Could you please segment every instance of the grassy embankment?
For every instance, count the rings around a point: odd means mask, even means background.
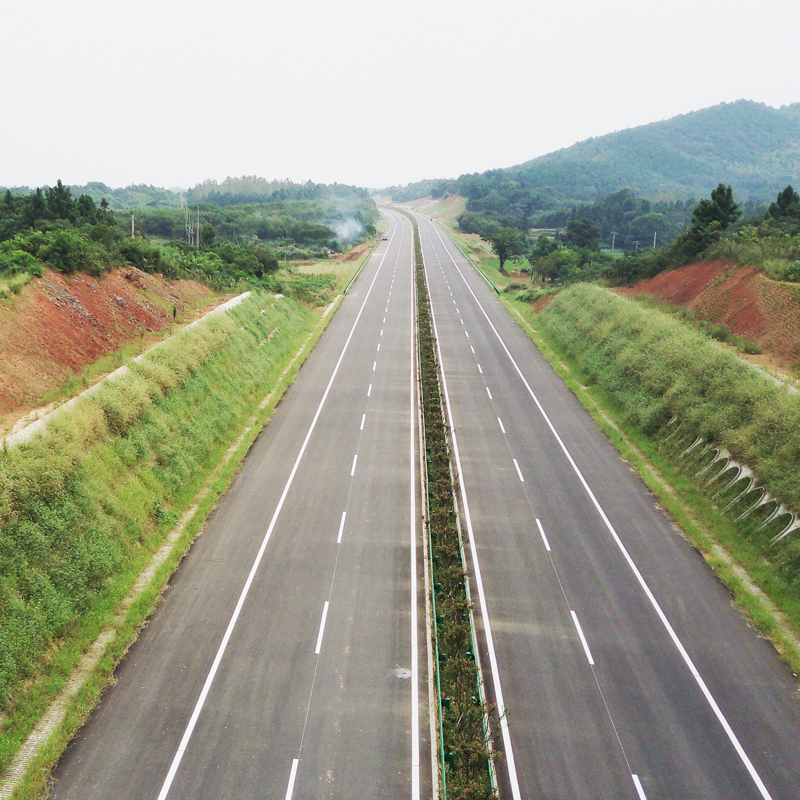
[[[439,386],[439,367],[417,224],[412,218],[415,234],[415,261],[421,389],[427,493],[427,528],[431,561],[433,621],[438,705],[440,764],[443,796],[465,800],[489,800],[494,797],[490,772],[490,757],[486,732],[487,710],[482,694],[464,556],[455,503],[455,492],[445,420]]]
[[[232,311],[180,332],[131,366],[129,374],[109,381],[69,413],[60,414],[41,436],[24,445],[0,450],[0,772],[4,771],[30,731],[65,684],[82,655],[104,630],[115,634],[99,666],[72,703],[67,717],[28,773],[27,783],[14,797],[34,797],[50,767],[93,705],[137,631],[157,602],[163,586],[245,454],[303,359],[291,360],[305,344],[305,354],[322,329],[321,314],[292,298],[278,299],[260,291]],[[124,605],[133,584],[181,515],[191,511],[171,556],[160,566],[148,587],[127,609]],[[280,383],[281,388],[265,401],[268,391]]]
[[[774,541],[791,519],[783,513],[766,522],[781,502],[791,509],[800,509],[800,398],[753,371],[732,352],[723,350],[694,327],[594,286],[578,285],[559,293],[548,308],[536,316],[528,303],[509,303],[529,324],[529,335],[690,539],[734,594],[739,605],[789,662],[795,673],[800,672],[797,633],[800,629],[800,537],[796,534]],[[722,448],[753,472],[753,484],[746,474],[735,480],[736,471],[724,461],[710,467],[716,448]],[[774,500],[754,509],[766,490]]]

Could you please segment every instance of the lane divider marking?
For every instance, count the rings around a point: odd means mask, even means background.
[[[365,412],[362,416],[362,418],[360,426],[360,430],[363,431],[365,422],[366,414]]]
[[[325,625],[329,607],[329,601],[325,601],[324,603],[317,640],[314,652],[318,655],[321,651],[321,647],[323,638]]]
[[[518,475],[521,482],[524,482],[524,478],[522,474],[516,458],[514,458],[513,461],[515,467]]]
[[[592,667],[595,665],[592,655],[576,614],[573,610],[570,609],[570,613],[572,617],[579,636],[579,638],[582,644],[589,663]]]
[[[346,511],[343,511],[342,514],[340,525],[337,538],[337,544],[340,544],[342,541],[343,533],[345,525],[346,515]]]
[[[551,548],[550,546],[542,525],[538,518],[536,518],[536,523],[538,527],[540,534],[547,552],[551,552]]]
[[[632,774],[632,778],[638,795],[639,800],[647,800],[646,796],[640,781],[637,775]]]
[[[294,786],[298,767],[299,763],[299,759],[295,758],[292,762],[289,781],[285,797],[285,800],[292,800]]]
[[[370,383],[368,387],[367,397],[370,397],[373,385]]]
[[[488,386],[484,387],[486,388],[487,393],[490,400],[494,400],[493,399],[492,395]]]
[[[497,417],[498,422],[502,433],[505,435],[506,433],[504,426],[500,417]]]
[[[357,460],[357,454],[355,454],[353,460],[350,476],[354,476]]]

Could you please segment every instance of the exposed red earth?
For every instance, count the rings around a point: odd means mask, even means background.
[[[82,272],[68,276],[50,271],[26,285],[20,293],[0,301],[0,433],[7,432],[20,417],[41,405],[44,398],[59,387],[70,377],[104,356],[135,343],[140,351],[150,345],[173,325],[173,303],[177,310],[178,321],[183,322],[197,310],[221,302],[210,289],[192,281],[171,281],[130,268],[117,268],[97,279]]]
[[[673,305],[695,309],[700,318],[725,325],[735,333],[758,343],[764,356],[751,359],[783,369],[796,368],[800,359],[800,285],[772,281],[755,268],[717,260],[712,262],[691,264],[656,276],[620,292],[629,295],[648,295]]]

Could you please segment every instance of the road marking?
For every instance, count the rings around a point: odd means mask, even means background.
[[[539,519],[536,517],[536,523],[540,532],[545,547],[548,552],[551,552],[551,549],[548,540],[546,536],[542,525]]]
[[[385,309],[385,312],[383,313],[387,313],[388,311],[388,305]]]
[[[323,608],[319,631],[315,648],[315,654],[320,654],[326,620],[329,607],[329,601],[325,601]]]
[[[483,374],[482,371],[481,365],[478,362],[477,366],[480,373],[481,374]]]
[[[464,323],[463,319],[464,318],[460,319],[461,324],[464,325]]]
[[[473,346],[471,344],[470,346],[473,354],[475,354],[475,351]]]
[[[357,460],[357,454],[355,454],[354,457],[351,470],[350,477],[354,476]]]
[[[365,412],[362,416],[362,418],[360,426],[360,430],[363,431],[365,422],[366,414]]]
[[[486,386],[486,390],[490,400],[494,400],[493,399],[492,395],[488,386]]]
[[[292,800],[293,792],[296,776],[297,771],[299,763],[299,759],[295,758],[292,763],[289,781],[285,797],[285,800]]]
[[[467,530],[479,599],[479,603],[484,624],[484,631],[490,664],[490,668],[503,740],[505,760],[509,775],[513,800],[522,800],[516,769],[514,753],[507,718],[490,620],[481,574],[479,559],[475,540],[465,482],[462,478],[459,482],[459,488]],[[431,319],[439,362],[448,421],[450,429],[457,474],[463,476],[457,437],[451,407],[435,314],[431,304]]]
[[[646,796],[640,781],[637,775],[632,774],[632,778],[637,791],[639,800],[647,800]]]
[[[593,492],[543,407],[490,318],[469,284],[443,240],[438,230],[434,228],[462,280],[486,319],[542,416],[599,515],[623,556],[666,631],[697,684],[736,752],[764,800],[772,800],[771,796],[739,740],[716,701],[644,578]]]
[[[589,647],[582,630],[576,613],[572,610],[570,611],[581,642],[585,651],[588,661],[592,667],[595,663],[592,657]]]
[[[372,389],[373,384],[369,384],[367,395],[369,397],[370,397]]]
[[[383,333],[383,329],[382,328],[379,335],[382,337]],[[384,321],[385,323],[385,320]]]
[[[372,371],[374,372],[376,369],[377,361],[374,361]]]
[[[343,511],[342,514],[340,525],[337,538],[337,544],[340,544],[342,540],[345,523],[346,515],[346,511]]]
[[[465,330],[466,337],[469,338],[469,333],[466,331]]]
[[[460,315],[460,312],[457,306],[456,310],[458,314],[459,313]]]
[[[514,464],[518,475],[521,482],[524,482],[524,478],[522,474],[516,458],[514,458],[513,461]]]
[[[380,343],[378,343],[376,352],[379,352],[380,350]]]
[[[383,319],[383,323],[381,324],[385,324],[386,320],[385,316]]]
[[[502,422],[501,418],[497,417],[498,422],[502,433],[505,435],[506,433],[505,429]]]
[[[166,800],[218,670],[260,564],[304,454],[343,360],[386,257],[386,250],[383,256],[363,300],[318,406],[272,516],[226,629],[201,691],[158,796],[157,800]]]

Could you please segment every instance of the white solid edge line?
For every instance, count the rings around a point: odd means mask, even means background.
[[[337,544],[341,543],[342,540],[346,517],[346,511],[343,511],[342,513],[340,525],[337,538]]]
[[[295,758],[292,763],[289,780],[285,796],[285,800],[292,800],[294,786],[298,767],[299,763],[299,759]]]
[[[505,429],[502,422],[501,418],[497,417],[498,422],[502,433],[505,435],[506,433]]]
[[[262,541],[209,671],[207,677],[158,796],[156,800],[166,800],[184,753],[188,745],[236,624],[277,521],[302,459],[346,352],[386,257],[385,252],[380,262],[341,352],[305,437]]]
[[[522,474],[516,458],[513,458],[513,462],[520,480],[522,482],[524,482],[524,478]]]
[[[506,713],[486,598],[482,581],[479,561],[465,484],[452,412],[433,305],[431,302],[431,320],[433,327],[442,379],[442,385],[453,447],[453,453],[459,478],[459,486],[470,545],[477,589],[483,621],[497,707],[503,740],[506,765],[508,770],[513,800],[522,800],[517,774],[514,755]]]
[[[639,800],[647,800],[646,796],[640,781],[636,774],[632,774],[632,778],[638,795]]]
[[[570,613],[577,631],[589,663],[592,667],[595,664],[592,655],[576,614],[576,612],[570,609]]]
[[[544,544],[547,551],[551,553],[551,549],[548,540],[546,536],[542,525],[539,519],[536,517],[536,522]]]
[[[325,601],[324,604],[321,618],[319,630],[314,652],[316,655],[320,654],[326,620],[329,607],[329,601]]]
[[[355,454],[353,460],[350,476],[354,476],[357,460],[357,454]]]
[[[522,381],[594,506],[621,552],[641,587],[711,708],[764,800],[772,800],[771,796],[734,732],[658,602],[607,516],[540,402],[487,313],[464,276],[437,229],[434,228],[460,276],[483,314]]]
[[[416,517],[415,446],[415,425],[417,421],[416,404],[416,369],[415,354],[416,350],[415,309],[416,302],[415,289],[415,268],[412,260],[411,277],[411,320],[410,391],[409,445],[410,481],[410,524],[409,528],[410,544],[411,631],[411,732],[411,800],[420,800],[420,771],[421,767],[419,717],[418,614]]]

